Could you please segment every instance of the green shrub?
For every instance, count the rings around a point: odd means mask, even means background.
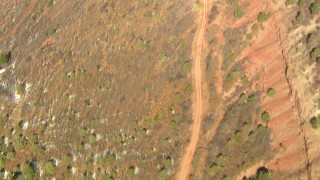
[[[24,83],[19,83],[16,88],[17,94],[21,95],[25,93],[25,89],[26,87]]]
[[[248,123],[244,123],[242,126],[242,130],[245,132],[249,130],[249,126]]]
[[[305,0],[299,0],[298,3],[299,8],[300,7],[304,5],[305,4]]]
[[[64,159],[63,164],[66,165],[70,165],[72,163],[73,159],[72,155],[70,154],[68,154]]]
[[[194,6],[195,10],[200,11],[203,7],[203,5],[199,2],[197,2],[197,4],[196,2]]]
[[[165,169],[166,168],[170,168],[172,165],[172,161],[171,157],[167,157],[164,162]]]
[[[253,131],[251,131],[248,136],[250,142],[253,142],[254,141],[256,137],[256,133]]]
[[[317,43],[320,39],[320,35],[318,33],[314,32],[312,33],[311,33],[307,36],[306,40],[307,40],[308,45],[313,46],[316,44],[317,44]]]
[[[236,7],[233,13],[234,17],[238,18],[239,20],[242,16],[243,17],[244,14],[242,9],[240,7]]]
[[[252,30],[254,32],[255,32],[259,30],[259,26],[256,22],[254,25],[253,23]]]
[[[192,63],[188,61],[187,61],[183,63],[182,68],[182,72],[183,74],[187,74],[191,69],[192,65]]]
[[[175,103],[179,104],[182,103],[182,99],[183,101],[181,93],[177,93],[175,94],[173,99]]]
[[[15,149],[16,150],[18,151],[23,149],[26,145],[27,144],[27,140],[21,135],[17,136],[15,136],[12,140],[13,145]]]
[[[89,12],[93,10],[95,8],[96,4],[93,3],[88,6],[88,10]]]
[[[271,16],[271,13],[261,12],[260,13],[258,16],[257,21],[260,22],[264,22],[268,20]]]
[[[217,164],[216,165],[215,163],[211,165],[209,169],[209,174],[210,176],[214,176],[219,173],[220,169]]]
[[[253,34],[252,33],[248,33],[247,35],[246,33],[246,39],[251,40],[253,38]]]
[[[240,96],[239,100],[240,104],[242,104],[246,103],[247,99],[248,99],[248,95],[246,93],[242,93]]]
[[[267,172],[260,172],[257,179],[260,180],[270,180],[271,178],[270,174]]]
[[[248,97],[248,101],[251,105],[255,103],[256,101],[256,97],[253,93],[253,95],[251,95]]]
[[[296,25],[304,20],[305,16],[303,12],[301,11],[299,11],[296,16],[294,20],[292,21],[293,25]]]
[[[217,158],[217,162],[219,165],[223,165],[225,163],[226,159],[226,158],[223,154],[219,154]]]
[[[261,116],[261,120],[266,123],[267,122],[270,120],[270,114],[266,111],[264,112],[263,112]]]
[[[135,174],[135,169],[132,165],[131,168],[130,166],[127,173],[128,177],[133,177]]]
[[[6,54],[5,54],[1,52],[0,53],[0,66],[7,65],[9,61]]]
[[[185,92],[189,94],[191,94],[193,91],[192,85],[188,84],[185,88]]]
[[[158,178],[156,179],[161,180],[167,180],[168,178],[167,177],[168,175],[167,170],[163,168],[163,169],[158,172]]]
[[[89,139],[88,137],[89,141],[89,144],[95,143],[97,140],[96,134],[93,134],[89,135]]]
[[[6,113],[2,115],[1,119],[3,122],[7,122],[9,119],[9,114]]]
[[[228,60],[232,60],[233,61],[236,57],[234,53],[230,50],[226,52],[225,55],[225,59]]]
[[[144,16],[145,17],[152,17],[152,12],[151,11],[147,11]]]
[[[295,2],[295,0],[286,0],[286,5],[293,5]]]
[[[269,88],[267,92],[267,94],[269,97],[273,97],[277,94],[276,93],[275,89],[271,88]]]
[[[0,166],[1,170],[5,165],[6,163],[6,159],[4,157],[0,157]]]
[[[265,129],[265,127],[263,125],[259,124],[257,128],[258,133],[260,133],[264,131]]]
[[[239,77],[240,73],[238,70],[235,70],[228,75],[226,80],[228,83],[232,83],[235,79]]]
[[[309,9],[311,14],[314,15],[318,14],[320,10],[320,2],[316,0],[314,3],[312,3]]]
[[[45,163],[44,168],[44,175],[51,176],[49,175],[54,175],[55,169],[54,164],[50,161],[49,161]]]
[[[54,3],[54,1],[52,0],[46,0],[46,3],[47,7],[51,7]]]
[[[231,0],[231,4],[234,6],[238,6],[239,4],[239,0]]]
[[[241,142],[242,144],[243,137],[241,132],[239,130],[237,133],[236,131],[235,137],[235,141],[240,144]]]
[[[7,151],[6,158],[6,159],[10,161],[11,160],[15,157],[15,152],[13,151],[9,151],[8,153]]]
[[[318,129],[319,125],[319,120],[315,117],[314,117],[310,119],[310,122],[312,126],[312,128],[317,129]]]
[[[228,148],[230,150],[233,146],[233,140],[232,139],[228,139],[226,143],[227,150]]]
[[[318,47],[313,49],[312,50],[310,53],[310,58],[313,59],[318,59],[316,58],[320,57],[320,48]]]
[[[47,36],[51,36],[55,34],[57,30],[56,28],[52,27],[48,29],[46,34]]]
[[[38,175],[34,167],[33,167],[31,163],[23,163],[21,167],[21,174],[22,172],[21,177],[22,177],[21,179],[29,180],[34,179],[35,179],[39,176]]]
[[[37,157],[37,158],[41,157],[45,155],[45,150],[42,146],[34,144],[33,146],[32,144],[31,150],[32,151],[30,151],[33,157]]]

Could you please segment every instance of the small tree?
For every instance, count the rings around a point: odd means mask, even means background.
[[[267,95],[270,97],[274,97],[276,93],[275,89],[271,88],[269,88],[267,92]]]
[[[270,180],[271,177],[269,173],[267,172],[261,172],[258,176],[258,180]]]
[[[214,176],[219,173],[220,169],[216,163],[214,163],[210,166],[209,170],[209,174],[210,176]]]
[[[319,57],[320,55],[320,48],[318,47],[319,48],[314,48],[310,53],[310,57],[311,59],[315,59]]]
[[[272,13],[260,12],[260,14],[259,14],[257,19],[259,23],[260,22],[264,22],[268,20],[270,18],[271,14]]]
[[[271,175],[268,169],[264,167],[260,167],[257,171],[257,179],[260,180],[269,180],[271,179]]]
[[[50,161],[49,161],[45,163],[44,168],[44,174],[48,176],[48,175],[51,176],[49,175],[54,175],[55,169],[55,168],[52,162]]]
[[[7,65],[9,61],[7,55],[4,53],[0,52],[0,66]]]
[[[270,116],[269,112],[265,111],[266,112],[263,112],[261,116],[261,120],[266,123],[267,122],[270,120]]]
[[[319,125],[319,120],[315,117],[314,117],[310,119],[310,122],[312,126],[312,128],[317,129],[318,129]]]

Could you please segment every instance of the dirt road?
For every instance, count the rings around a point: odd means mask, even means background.
[[[207,22],[208,4],[208,0],[202,0],[203,6],[201,16],[200,27],[198,28],[196,36],[194,42],[193,52],[192,57],[193,55],[193,69],[192,71],[194,88],[193,107],[193,123],[191,127],[191,135],[190,142],[186,149],[185,153],[182,158],[180,165],[180,170],[177,174],[176,179],[181,180],[187,179],[189,175],[193,158],[196,148],[200,133],[203,113],[202,96],[202,74],[201,67],[202,53],[204,37]]]
[[[16,33],[21,24],[22,23],[23,23],[28,16],[33,12],[33,10],[35,7],[38,1],[39,0],[31,0],[31,1],[19,20],[13,27],[10,31],[5,34],[1,36],[0,37],[0,42],[1,42],[8,38]]]

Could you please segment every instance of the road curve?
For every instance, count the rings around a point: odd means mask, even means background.
[[[193,105],[192,109],[193,123],[191,127],[191,135],[190,142],[187,147],[180,163],[180,167],[179,171],[176,176],[176,179],[183,180],[187,179],[190,173],[193,158],[197,145],[201,128],[203,113],[202,89],[202,74],[201,67],[202,53],[205,31],[207,23],[208,4],[208,0],[202,0],[203,6],[201,13],[201,18],[200,25],[197,31],[196,36],[194,40],[193,54],[193,65],[192,69],[193,81],[194,91],[193,96]]]

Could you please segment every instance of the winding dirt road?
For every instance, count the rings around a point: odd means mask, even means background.
[[[185,180],[189,176],[192,162],[193,158],[197,145],[201,128],[203,113],[202,90],[202,75],[201,66],[202,54],[203,44],[206,26],[208,21],[207,17],[208,9],[208,0],[203,0],[203,6],[201,16],[201,21],[195,37],[193,51],[192,55],[193,57],[193,67],[192,71],[194,88],[195,89],[194,93],[193,104],[193,123],[191,127],[191,135],[190,142],[186,149],[185,153],[182,158],[180,165],[180,169],[176,176],[176,179],[181,180]]]
[[[0,42],[4,41],[6,39],[15,34],[20,26],[25,20],[33,11],[38,1],[39,0],[31,0],[28,6],[24,12],[22,16],[19,20],[13,27],[10,31],[5,34],[1,36],[0,37]]]

